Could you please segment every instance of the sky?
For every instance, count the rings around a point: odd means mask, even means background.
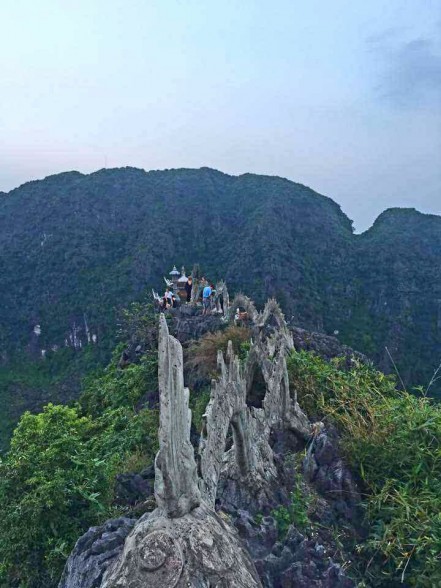
[[[0,190],[7,191],[27,181],[74,169],[86,173],[105,167],[133,166],[148,169],[212,167],[234,175],[248,172],[282,176],[304,184],[334,199],[354,222],[357,233],[367,229],[382,210],[391,207],[413,207],[423,212],[441,214],[441,0],[202,0],[0,0]]]

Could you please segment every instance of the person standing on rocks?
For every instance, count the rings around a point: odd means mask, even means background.
[[[185,283],[186,298],[186,302],[189,303],[191,302],[191,298],[193,285],[193,281],[191,275],[188,279],[186,285]]]
[[[211,312],[214,308],[215,310],[215,298],[216,292],[214,284],[211,283],[210,286],[211,290],[210,299],[210,308]]]
[[[167,287],[164,296],[164,304],[166,309],[170,308],[172,306],[173,302],[172,298],[173,296],[171,290],[170,292],[170,288]]]
[[[203,315],[207,315],[210,311],[211,307],[211,300],[212,288],[208,284],[204,287],[203,292]]]

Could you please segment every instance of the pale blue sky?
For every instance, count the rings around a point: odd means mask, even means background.
[[[104,167],[134,166],[151,169],[210,166],[232,174],[251,172],[283,176],[307,185],[337,201],[359,230],[366,229],[383,209],[392,206],[411,206],[423,211],[441,214],[441,0],[236,0],[0,0],[0,190],[8,190],[28,180],[72,169],[88,172]]]

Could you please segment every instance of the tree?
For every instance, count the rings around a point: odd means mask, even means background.
[[[113,463],[95,457],[90,441],[94,426],[91,418],[79,416],[76,409],[65,406],[56,406],[49,404],[41,414],[32,415],[28,412],[24,414],[14,434],[11,444],[11,449],[4,461],[0,463],[0,515],[2,522],[2,531],[0,535],[0,583],[4,582],[8,585],[31,588],[56,586],[67,555],[85,528],[96,523],[108,504],[112,487],[109,482]]]

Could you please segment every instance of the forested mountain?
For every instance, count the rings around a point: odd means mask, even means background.
[[[104,170],[88,175],[72,171],[28,183],[0,197],[0,292],[0,352],[2,360],[0,403],[9,403],[12,392],[15,402],[34,378],[32,369],[26,384],[11,377],[11,365],[22,366],[29,356],[41,360],[41,349],[46,350],[46,367],[40,369],[33,402],[52,393],[68,397],[76,386],[55,386],[54,382],[65,382],[66,367],[84,351],[98,361],[110,349],[117,308],[146,295],[151,287],[163,288],[162,276],[175,264],[189,268],[197,261],[210,279],[225,278],[232,292],[241,289],[261,304],[269,295],[278,297],[288,320],[305,328],[338,334],[341,341],[371,356],[386,370],[392,369],[384,347],[387,346],[406,384],[427,384],[441,356],[441,218],[408,209],[391,209],[383,213],[365,234],[354,235],[351,222],[336,203],[304,186],[281,178],[246,174],[235,177],[208,168],[153,171],[125,168]]]

